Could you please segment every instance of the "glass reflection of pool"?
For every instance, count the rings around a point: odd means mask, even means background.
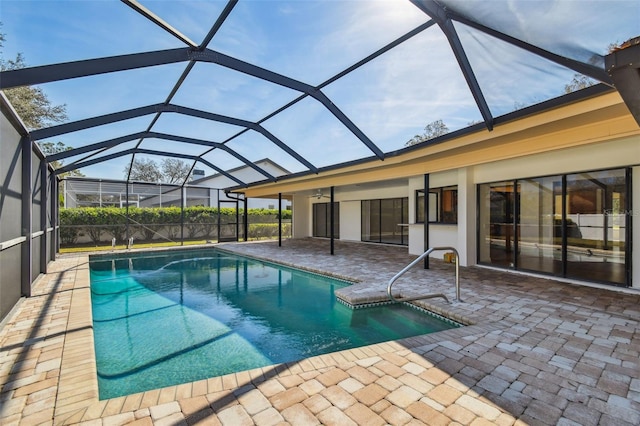
[[[90,261],[93,318],[100,398],[104,399],[270,365],[298,360],[325,353],[448,329],[456,326],[403,305],[392,305],[354,310],[338,302],[333,291],[350,284],[344,281],[233,255],[212,249],[155,252],[92,257]]]

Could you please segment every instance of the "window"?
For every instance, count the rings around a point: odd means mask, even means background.
[[[453,186],[454,187],[433,188],[429,190],[429,212],[428,217],[429,223],[457,224],[457,216],[458,194],[457,187]],[[424,223],[424,190],[416,190],[416,223]]]
[[[330,226],[330,214],[331,212],[330,203],[315,203],[313,206],[313,237],[324,237],[329,238],[331,237]],[[340,217],[339,210],[339,203],[334,202],[334,238],[339,238],[339,221]]]

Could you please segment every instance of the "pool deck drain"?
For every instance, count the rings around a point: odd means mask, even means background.
[[[49,265],[49,272],[34,285],[34,296],[21,302],[0,330],[0,425],[74,424],[101,425],[141,424],[175,425],[186,424],[237,425],[310,424],[368,425],[443,424],[497,424],[640,425],[640,294],[574,285],[558,281],[477,267],[461,268],[462,303],[433,299],[416,302],[429,310],[471,326],[324,355],[295,362],[252,370],[99,402],[94,357],[87,255],[65,255]],[[369,303],[385,297],[387,280],[414,258],[402,247],[336,242],[336,256],[329,255],[327,240],[285,240],[280,248],[276,242],[225,244],[220,247],[240,253],[360,281],[344,290],[343,296],[351,303]],[[454,295],[452,265],[433,260],[430,271],[414,268],[394,286],[405,295],[443,292],[452,300]]]

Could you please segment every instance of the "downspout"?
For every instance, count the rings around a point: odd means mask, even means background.
[[[245,242],[248,241],[248,220],[247,201],[247,197],[240,198],[240,194],[244,195],[244,193],[233,193],[226,190],[224,192],[226,197],[238,201],[243,201],[244,205],[243,219],[244,223],[243,222],[244,238]],[[239,222],[239,213],[236,207],[236,237],[238,240]],[[239,196],[232,196],[236,194]]]

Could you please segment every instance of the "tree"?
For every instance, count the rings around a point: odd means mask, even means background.
[[[146,182],[160,182],[162,179],[162,174],[157,164],[154,160],[141,158],[134,158],[134,161],[125,167],[124,174],[125,179],[134,180]]]
[[[570,83],[564,85],[564,93],[566,94],[581,90],[594,85],[599,82],[587,76],[577,73],[575,73]],[[611,53],[620,48],[621,44],[617,42],[613,42],[615,43],[610,43],[607,47],[607,53]],[[603,58],[598,55],[594,55],[588,63],[595,64]]]
[[[449,132],[448,128],[441,118],[430,123],[425,126],[423,135],[416,135],[411,139],[405,143],[405,146],[411,146],[443,135]]]
[[[174,158],[166,158],[162,160],[161,165],[162,173],[164,178],[164,182],[171,184],[176,184],[181,183],[185,181],[189,175],[191,168],[189,164],[184,161]]]
[[[39,88],[28,86],[23,86],[4,90],[6,96],[27,128],[31,130],[42,128],[53,123],[62,122],[67,119],[66,112],[66,105],[52,105],[46,94]],[[40,149],[46,156],[72,149],[61,142],[38,142]],[[14,60],[5,60],[0,57],[0,71],[20,69],[26,67],[26,63],[22,54],[19,52]],[[60,175],[60,177],[71,176],[85,176],[77,170],[74,170]],[[64,164],[60,161],[54,161],[50,163],[57,169]],[[4,34],[0,33],[0,48],[2,48],[5,40]]]
[[[132,167],[129,179],[146,182],[160,182],[170,184],[181,184],[187,177],[191,168],[187,162],[174,158],[164,158],[159,165],[153,159],[135,158]],[[129,174],[129,164],[124,169],[125,180]]]
[[[6,96],[11,103],[21,119],[29,130],[42,128],[52,123],[61,122],[66,120],[66,105],[52,105],[45,93],[40,88],[29,86],[24,86],[4,90]],[[5,60],[0,58],[0,70],[2,71],[19,69],[27,67],[22,53],[18,53],[14,60]],[[2,47],[5,40],[4,34],[0,34],[0,48]]]
[[[572,78],[571,82],[565,85],[564,90],[565,94],[571,93],[594,85],[596,82],[590,78],[584,75],[578,74],[574,74],[573,78]]]
[[[53,143],[55,142],[44,141],[46,142],[38,142],[41,151],[47,156],[61,152],[68,151],[72,149],[72,147],[67,146],[62,142]],[[69,176],[84,177],[85,175],[78,170],[74,170],[67,172],[59,174],[61,178]],[[49,162],[55,169],[61,168],[64,162],[57,160]]]

